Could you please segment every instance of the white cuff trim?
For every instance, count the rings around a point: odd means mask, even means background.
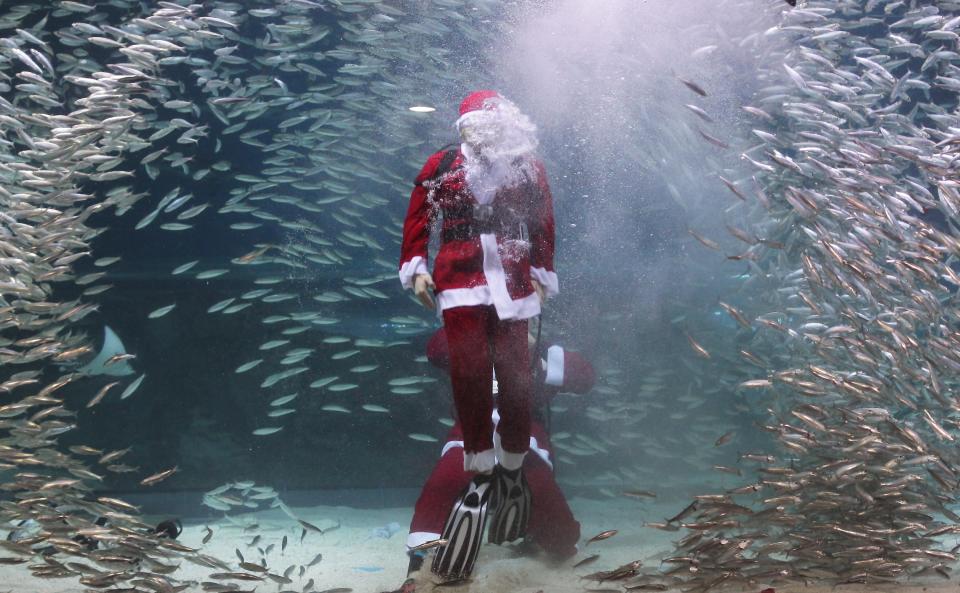
[[[416,547],[427,542],[441,538],[439,533],[421,532],[410,532],[406,543],[408,550]]]
[[[413,288],[413,280],[416,275],[430,272],[427,268],[425,259],[421,256],[415,256],[410,261],[403,263],[399,271],[399,276],[403,289],[409,289]]]
[[[502,446],[501,437],[498,431],[493,434],[494,445],[498,463],[507,470],[515,470],[522,467],[526,452],[517,453],[504,451]],[[496,423],[499,424],[499,418],[497,418]]]
[[[545,384],[553,386],[562,386],[564,381],[564,352],[561,346],[555,345],[548,348]]]
[[[552,471],[553,465],[549,450],[540,447],[538,442],[535,437],[531,436],[530,439],[530,450],[533,452],[545,462]],[[449,450],[456,448],[463,448],[463,441],[448,441],[442,449],[441,457],[446,454]],[[495,434],[494,438],[498,440],[499,436]]]
[[[500,451],[498,454],[499,462],[502,467],[508,470],[515,470],[522,467],[525,458],[526,452],[520,453],[513,453],[504,451]]]
[[[488,473],[492,472],[497,462],[497,457],[494,449],[489,449],[481,452],[471,453],[464,451],[464,471],[472,473]]]
[[[530,272],[532,277],[543,286],[546,296],[551,297],[557,295],[559,291],[558,280],[558,275],[554,272],[548,271],[544,268],[531,267]]]

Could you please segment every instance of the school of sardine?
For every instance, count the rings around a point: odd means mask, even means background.
[[[76,428],[76,415],[57,392],[78,377],[68,372],[52,379],[48,374],[94,352],[90,338],[74,324],[98,309],[97,296],[110,289],[109,269],[121,256],[93,252],[92,241],[105,230],[90,224],[95,215],[111,211],[119,217],[145,199],[153,208],[130,229],[135,232],[153,224],[170,233],[190,232],[218,214],[239,234],[269,223],[290,238],[281,244],[252,244],[223,265],[201,269],[198,261],[185,262],[171,271],[208,281],[252,265],[265,267],[234,300],[209,305],[210,313],[235,314],[256,301],[284,310],[263,320],[275,334],[259,348],[262,359],[279,357],[280,370],[263,374],[266,389],[307,370],[300,363],[315,353],[305,349],[283,350],[291,335],[339,322],[320,310],[350,299],[386,299],[390,295],[372,285],[395,279],[394,263],[371,231],[386,228],[397,237],[402,213],[372,210],[388,203],[385,190],[409,184],[407,170],[420,158],[425,140],[409,131],[424,124],[405,102],[426,100],[408,68],[429,59],[428,77],[441,71],[445,53],[439,40],[454,31],[442,22],[452,22],[467,39],[479,32],[455,18],[461,3],[441,0],[422,14],[376,0],[187,3],[120,0],[92,3],[64,0],[51,3],[19,3],[0,6],[0,175],[1,361],[5,371],[0,388],[0,455],[6,499],[0,505],[0,519],[20,536],[0,541],[4,564],[27,564],[36,578],[71,578],[92,589],[171,592],[195,586],[207,591],[237,591],[249,588],[238,583],[271,581],[288,589],[320,560],[279,572],[269,566],[272,544],[261,549],[258,563],[221,560],[153,533],[132,504],[94,493],[105,472],[140,472],[122,461],[129,449],[105,451],[78,444],[61,451],[57,437]],[[274,286],[318,265],[356,269],[361,260],[373,270],[367,278],[344,274],[343,290],[318,293],[316,312],[287,306],[301,295],[276,291]],[[341,391],[356,387],[349,380],[377,367],[349,357],[346,348],[379,349],[407,343],[403,340],[346,339],[338,343],[332,335],[329,344],[345,343],[333,360],[344,360],[343,378],[317,378],[314,388]],[[206,494],[207,504],[221,510],[237,501],[250,508],[261,497],[282,508],[307,532],[327,532],[294,516],[269,488],[239,483],[240,499],[225,490]],[[385,169],[371,165],[371,136],[410,137],[409,143],[389,150],[399,166]],[[290,412],[295,393],[265,399],[264,413],[272,422]],[[203,583],[178,580],[175,571],[183,560],[214,570]],[[258,149],[258,159],[235,163],[219,156],[227,142]],[[143,488],[166,481],[179,470],[176,466],[143,471]],[[393,319],[399,334],[431,327],[420,316]],[[395,389],[414,390],[429,377],[401,376]],[[150,320],[178,315],[177,302],[150,311]],[[123,387],[120,399],[132,396],[146,377],[143,373]],[[115,395],[110,384],[91,397],[88,407]],[[318,212],[336,223],[339,231],[308,221]],[[210,197],[192,194],[205,179]],[[254,372],[257,362],[239,366],[236,372]],[[280,426],[257,429],[258,436],[279,431]],[[488,14],[489,6],[477,2],[476,15]],[[297,590],[316,591],[313,578]],[[368,404],[364,409],[383,414],[385,407]],[[77,273],[87,261],[94,271]],[[350,411],[331,402],[331,411]]]
[[[415,9],[383,0],[333,0],[197,4],[116,0],[95,4],[67,1],[0,6],[0,311],[3,404],[0,408],[0,469],[9,499],[0,503],[0,518],[13,525],[29,519],[40,527],[28,537],[3,542],[3,564],[26,563],[37,578],[74,578],[92,589],[169,592],[192,585],[175,577],[181,559],[212,569],[203,591],[238,591],[268,579],[287,589],[293,572],[268,569],[269,545],[255,561],[219,559],[152,534],[133,505],[94,493],[105,472],[141,472],[123,462],[127,449],[104,451],[77,444],[64,451],[56,437],[75,428],[76,416],[57,393],[77,376],[48,372],[92,353],[91,339],[74,325],[97,308],[119,254],[95,253],[92,217],[109,210],[121,216],[143,200],[153,206],[131,232],[155,225],[175,237],[222,217],[238,236],[271,225],[283,229],[283,243],[237,242],[244,248],[219,265],[190,259],[170,271],[204,282],[261,268],[234,297],[207,304],[209,314],[232,315],[256,304],[273,311],[262,318],[265,338],[234,371],[255,374],[264,391],[263,420],[251,437],[276,438],[303,395],[287,387],[303,379],[326,396],[322,411],[387,413],[385,406],[347,398],[379,364],[369,352],[409,344],[402,336],[433,327],[425,316],[393,317],[396,341],[328,335],[329,355],[296,345],[297,334],[338,325],[334,305],[348,301],[386,302],[397,295],[394,249],[403,208],[390,201],[431,149],[425,129],[439,124],[408,108],[437,98],[423,92],[422,81],[450,82],[444,41],[454,37],[479,44],[493,5],[473,2],[468,22],[461,0],[443,0]],[[757,59],[763,90],[744,110],[751,127],[738,139],[713,130],[715,115],[699,102],[709,93],[694,80],[676,79],[689,93],[687,129],[664,132],[702,142],[725,155],[717,190],[740,222],[728,229],[742,249],[726,256],[751,268],[721,307],[736,326],[723,336],[701,335],[693,323],[678,328],[691,347],[688,366],[714,394],[764,394],[769,413],[763,427],[778,445],[766,451],[743,451],[736,465],[715,465],[718,472],[752,480],[721,492],[702,494],[654,527],[683,533],[663,573],[640,575],[639,561],[595,574],[635,590],[813,580],[874,583],[921,575],[949,577],[957,551],[944,537],[960,531],[960,518],[953,512],[960,460],[954,446],[960,427],[954,375],[960,367],[955,307],[960,189],[953,163],[960,152],[958,38],[960,2],[812,0],[785,11],[782,2],[755,2],[780,23],[755,37],[769,50]],[[720,451],[733,439],[735,407],[723,419],[695,417],[702,398],[687,392],[675,419],[690,422],[682,445]],[[298,519],[271,488],[240,481],[205,494],[203,503],[219,512],[268,504],[282,508],[306,533],[326,531]],[[613,435],[554,434],[561,463],[602,454],[621,444]],[[342,288],[307,296],[277,287],[320,266],[344,271]],[[598,423],[640,414],[633,401],[613,398],[586,411]],[[627,421],[621,438],[649,457],[666,456],[672,441],[645,440]],[[433,378],[417,375],[382,378],[396,395],[416,395]],[[131,397],[146,375],[91,393],[90,407],[107,398]],[[177,467],[143,468],[139,481],[146,489],[175,475]],[[222,154],[230,142],[258,152],[259,162],[233,162]],[[658,393],[671,373],[655,370],[644,379],[642,392]],[[622,369],[603,369],[602,391],[617,396]],[[724,249],[730,242],[690,231],[698,249]],[[171,302],[146,314],[149,319],[175,318],[183,309]],[[635,159],[653,163],[661,145],[630,148]],[[640,470],[620,468],[616,479],[643,480]],[[388,143],[392,166],[383,166],[382,138],[405,139]],[[633,488],[620,494],[644,500],[656,493]],[[432,434],[411,433],[412,440],[433,442]],[[927,211],[940,211],[945,222],[932,222]]]
[[[725,256],[751,267],[741,292],[720,305],[737,327],[727,339],[688,333],[691,358],[730,391],[763,403],[767,419],[759,424],[774,440],[770,449],[741,451],[737,467],[716,467],[717,471],[745,476],[739,486],[699,495],[650,527],[677,532],[676,549],[658,571],[641,574],[631,565],[590,575],[597,580],[615,579],[628,590],[709,589],[818,581],[874,585],[917,577],[950,579],[957,558],[960,517],[955,512],[960,471],[957,375],[960,365],[956,307],[958,239],[958,118],[960,2],[811,0],[783,12],[780,22],[764,33],[778,49],[767,57],[759,74],[764,86],[745,110],[753,128],[742,138],[721,141],[739,154],[743,165],[725,172],[721,187],[744,226],[729,229],[741,248]],[[719,249],[716,237],[695,237],[706,248]]]

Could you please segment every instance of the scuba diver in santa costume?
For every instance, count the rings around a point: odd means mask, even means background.
[[[553,474],[554,462],[548,429],[548,405],[558,392],[585,394],[591,390],[595,382],[595,371],[589,361],[576,352],[569,351],[556,344],[547,348],[541,359],[538,340],[530,334],[529,343],[534,360],[540,359],[540,365],[534,364],[534,395],[529,454],[524,461],[524,476],[537,503],[532,509],[525,541],[543,551],[551,561],[560,562],[575,555],[580,534],[580,524],[575,518]],[[423,487],[416,504],[407,541],[409,559],[407,581],[397,593],[414,593],[417,589],[414,574],[419,571],[427,553],[421,546],[440,539],[452,508],[458,512],[453,515],[462,519],[475,518],[474,514],[456,506],[457,497],[470,482],[473,476],[463,470],[463,430],[457,421],[450,430],[437,463]],[[450,362],[449,348],[444,330],[440,328],[427,343],[427,358],[434,366],[447,370]],[[464,555],[475,554],[479,546],[470,547],[466,537],[459,544],[447,543],[450,550],[460,549]],[[471,522],[464,529],[465,537],[476,525]],[[493,395],[498,396],[497,380],[493,379]],[[496,408],[493,413],[494,426],[500,420]]]
[[[448,543],[438,546],[431,570],[444,578],[457,579],[470,575],[490,509],[492,513],[488,541],[497,545],[524,537],[534,501],[522,470],[531,435],[531,370],[527,339],[527,320],[540,314],[542,300],[557,293],[558,284],[554,266],[554,224],[552,200],[543,165],[536,157],[536,128],[514,104],[492,90],[470,93],[460,105],[457,126],[462,142],[458,148],[432,154],[417,177],[404,224],[399,275],[404,288],[412,288],[423,305],[434,308],[433,291],[442,314],[449,351],[449,367],[455,407],[463,436],[463,470],[473,476],[454,504],[440,537]],[[440,217],[441,242],[431,275],[427,266],[430,229]],[[494,429],[492,388],[495,371],[499,387],[497,406],[500,418]]]

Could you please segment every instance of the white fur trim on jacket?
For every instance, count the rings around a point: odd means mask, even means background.
[[[485,285],[475,286],[476,287],[447,289],[437,293],[437,301],[441,310],[464,306],[492,305],[493,301],[490,292],[489,287]]]
[[[404,289],[409,289],[413,288],[413,279],[418,274],[429,273],[425,260],[422,256],[415,256],[410,261],[403,263],[399,271],[399,278]]]
[[[498,462],[504,469],[512,471],[522,468],[527,451],[517,453],[505,451],[502,447],[499,433],[494,434],[495,447]]]
[[[436,296],[440,311],[457,307],[470,306],[495,305],[489,286],[485,285],[475,286],[476,287],[448,289],[439,292]],[[527,319],[537,316],[540,310],[539,299],[535,292],[528,296],[517,300],[511,301],[512,307],[516,312],[513,317],[505,317],[500,313],[501,309],[498,309],[498,318],[503,319],[514,319],[518,320]]]
[[[464,288],[447,289],[436,293],[440,311],[463,306],[494,305],[500,320],[519,320],[533,318],[541,312],[539,298],[535,292],[522,298],[514,300],[510,297],[506,284],[506,277],[500,257],[498,243],[494,234],[480,234],[483,257],[483,269],[486,285]]]
[[[531,277],[539,283],[544,288],[545,296],[550,297],[557,295],[559,291],[558,280],[558,275],[554,272],[548,271],[544,268],[532,267],[530,269]]]
[[[557,345],[552,345],[547,352],[547,359],[545,383],[552,386],[562,386],[564,381],[564,353],[563,348]]]
[[[511,299],[506,286],[506,276],[499,253],[499,248],[495,234],[485,233],[480,235],[481,245],[483,252],[483,266],[484,274],[494,305],[501,320],[514,319],[524,319],[536,316],[540,313],[539,297],[534,293],[523,298],[515,300]]]

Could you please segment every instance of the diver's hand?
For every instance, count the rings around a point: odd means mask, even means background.
[[[543,304],[546,299],[545,291],[541,284],[536,280],[531,279],[531,282],[535,291],[539,298],[540,303]]]
[[[429,273],[422,273],[416,275],[414,279],[414,292],[416,296],[420,301],[423,306],[431,310],[436,307],[430,292],[435,289],[434,281]]]

